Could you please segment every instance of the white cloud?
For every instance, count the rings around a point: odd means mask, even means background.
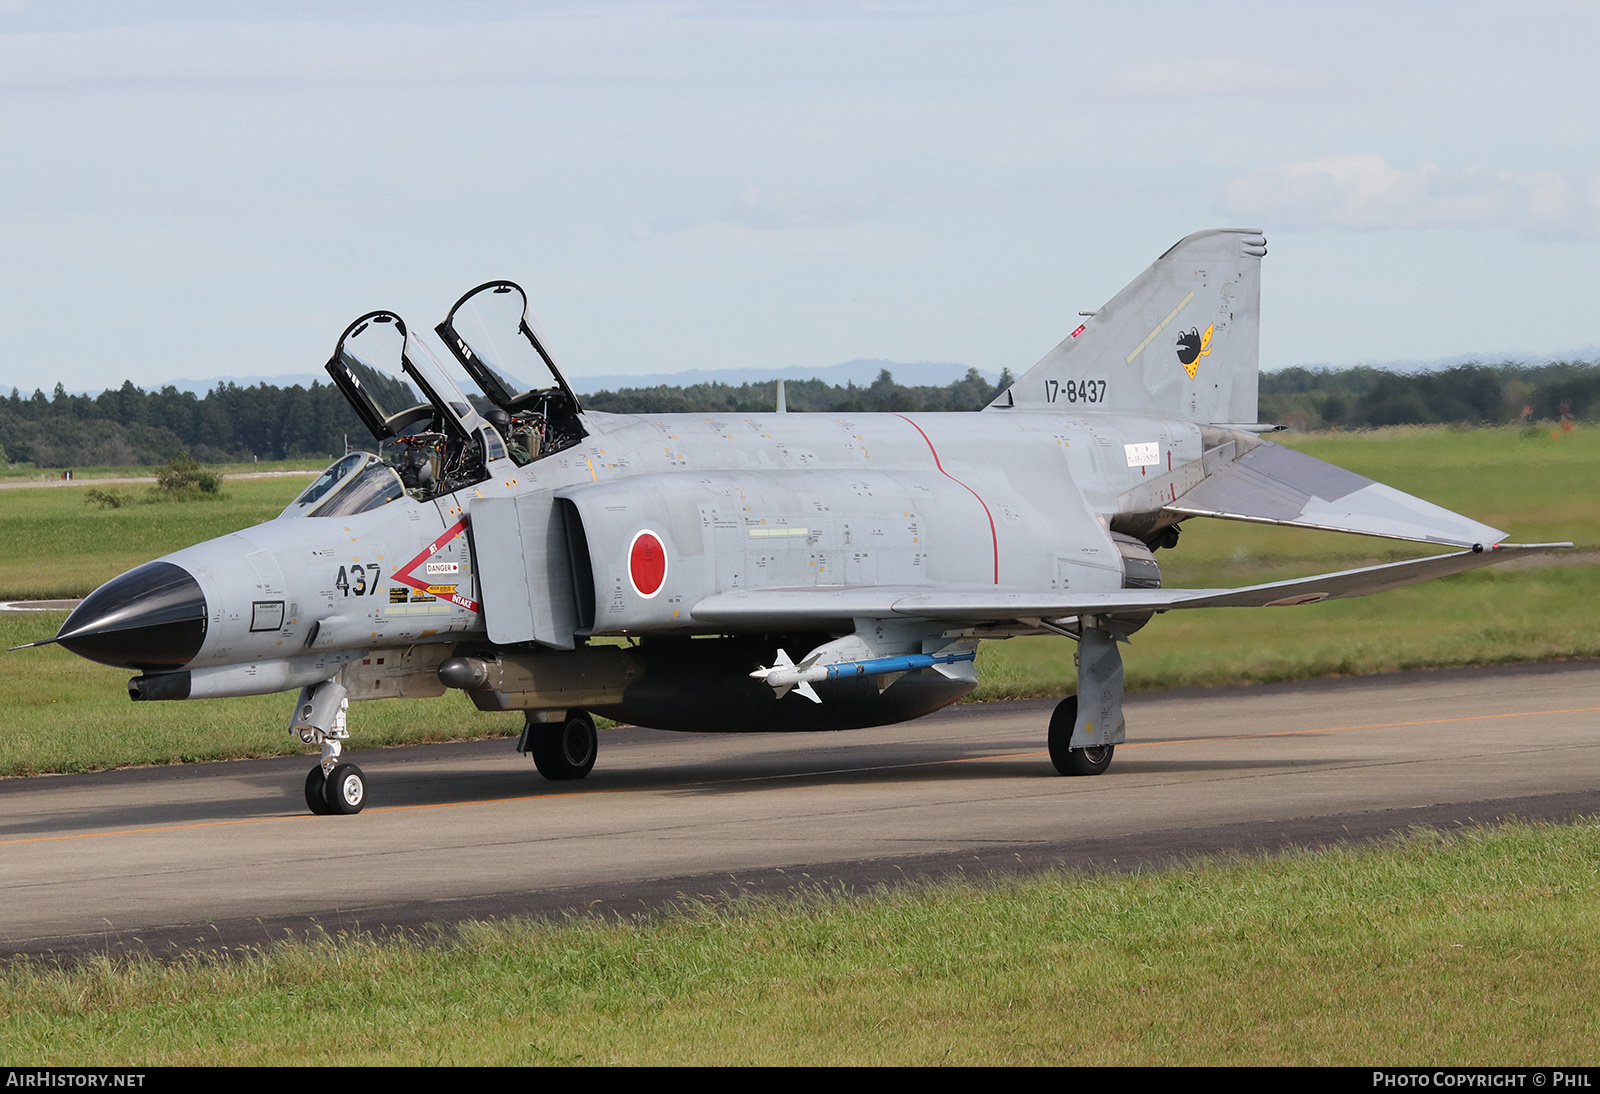
[[[1328,85],[1326,77],[1316,70],[1277,68],[1234,58],[1217,57],[1129,66],[1112,73],[1104,87],[1111,96],[1134,98],[1253,97],[1273,97],[1314,92]]]
[[[1539,236],[1592,236],[1600,231],[1600,188],[1577,186],[1565,176],[1552,172],[1515,174],[1478,169],[1444,169],[1428,163],[1410,170],[1391,166],[1382,154],[1360,154],[1290,162],[1236,177],[1226,185],[1222,206],[1228,213],[1282,226],[1339,227],[1358,229],[1433,228],[1501,229],[1514,228]]]

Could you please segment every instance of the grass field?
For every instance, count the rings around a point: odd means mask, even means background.
[[[1600,430],[1580,428],[1559,438],[1522,436],[1519,430],[1392,429],[1373,433],[1287,438],[1296,447],[1505,528],[1515,541],[1575,540],[1580,560],[1566,564],[1491,568],[1383,595],[1287,609],[1218,609],[1167,613],[1136,634],[1124,657],[1132,689],[1188,684],[1215,685],[1448,666],[1600,656],[1600,622],[1589,608],[1600,591],[1600,566],[1589,560],[1600,543],[1600,497],[1591,470],[1600,460]],[[54,647],[5,654],[8,671],[0,675],[0,775],[302,752],[287,732],[285,696],[134,705],[125,696],[127,673],[91,664]],[[81,595],[118,573],[165,552],[274,517],[304,484],[299,478],[226,481],[225,500],[101,509],[83,505],[81,488],[0,490],[0,513],[19,548],[0,561],[0,599]],[[1232,586],[1415,556],[1428,549],[1391,541],[1197,519],[1186,523],[1179,548],[1158,553],[1168,586]],[[351,729],[361,747],[514,733],[520,726],[515,715],[482,715],[453,692],[444,700],[364,702],[352,710]],[[1063,638],[1024,638],[982,645],[977,700],[1066,694],[1073,684],[1072,644]],[[9,647],[56,633],[62,614],[0,614],[0,642]]]
[[[1042,875],[1019,881],[916,887],[851,900],[839,895],[686,910],[646,924],[473,924],[426,940],[382,941],[353,935],[175,962],[93,959],[63,971],[19,962],[0,973],[0,1054],[28,1065],[343,1064],[1054,1064],[1581,1065],[1593,1059],[1600,1029],[1592,986],[1600,977],[1600,826],[1514,825],[1447,836],[1421,832],[1386,846],[1220,863],[1146,875]]]
[[[222,498],[179,503],[140,503],[112,509],[85,504],[89,486],[0,489],[0,512],[12,550],[0,558],[0,600],[80,597],[126,570],[174,550],[272,519],[309,483],[309,477],[287,476],[276,479],[224,479]],[[140,483],[126,486],[103,488],[140,498],[149,489]]]
[[[332,460],[301,459],[291,460],[241,463],[205,464],[208,470],[224,475],[281,471],[320,471]],[[162,465],[117,465],[100,467],[87,467],[75,466],[72,470],[76,481],[105,478],[149,478],[154,476]],[[30,464],[0,464],[0,483],[31,481],[55,482],[60,480],[62,468],[38,468]]]

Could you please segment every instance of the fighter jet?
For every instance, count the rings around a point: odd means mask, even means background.
[[[489,282],[462,296],[435,330],[456,363],[449,368],[391,311],[367,313],[344,330],[326,370],[373,435],[373,450],[338,459],[274,520],[163,556],[100,586],[49,639],[89,659],[134,671],[128,693],[140,703],[296,691],[288,729],[322,754],[305,781],[306,803],[315,814],[357,814],[368,798],[364,773],[341,757],[350,702],[464,692],[480,710],[526,712],[519,745],[549,780],[583,779],[596,761],[595,714],[663,730],[724,732],[838,730],[911,720],[954,702],[973,690],[979,641],[1050,633],[1076,644],[1076,693],[1058,704],[1045,734],[1054,767],[1064,775],[1100,775],[1125,737],[1121,645],[1160,612],[1201,607],[1283,607],[1378,592],[1570,544],[1506,545],[1503,532],[1275,443],[1257,419],[1259,279],[1266,241],[1257,229],[1201,231],[1178,242],[979,413],[613,415],[584,410],[529,317],[526,296],[513,282]],[[1199,517],[1330,530],[1433,544],[1448,551],[1419,559],[1237,589],[1163,588],[1156,551],[1175,547],[1182,522]]]

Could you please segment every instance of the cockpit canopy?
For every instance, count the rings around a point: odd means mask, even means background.
[[[354,478],[366,477],[377,498],[388,500],[407,494],[422,501],[486,479],[490,462],[511,457],[519,466],[573,445],[585,435],[577,399],[530,323],[524,292],[511,282],[489,282],[460,298],[437,330],[492,406],[481,414],[425,344],[415,339],[399,316],[382,310],[363,315],[346,329],[325,369],[380,445],[376,464],[391,471],[399,490],[370,464],[350,464],[352,456],[335,463],[284,514],[330,515],[361,511],[344,508],[358,501],[322,501],[324,493],[343,495],[355,488]],[[540,388],[529,378],[546,373],[554,383]]]
[[[507,457],[504,438],[481,416],[428,349],[409,334],[402,319],[390,312],[373,312],[361,317],[345,331],[325,369],[380,444],[380,451],[412,495],[423,499],[462,488],[485,478],[489,462]]]
[[[525,293],[514,282],[494,281],[476,287],[457,301],[435,331],[495,408],[489,415],[507,442],[511,458],[521,465],[574,445],[586,435],[580,405],[530,316]]]
[[[576,413],[579,404],[544,341],[533,329],[525,293],[514,282],[493,281],[473,289],[457,301],[436,331],[491,402],[509,413],[544,408],[548,412],[550,403],[561,402]],[[554,381],[554,386],[538,383],[545,376]]]

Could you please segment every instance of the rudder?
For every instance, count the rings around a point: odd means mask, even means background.
[[[991,403],[988,409],[1025,408],[1159,413],[1211,424],[1253,424],[1258,418],[1260,266],[1267,244],[1259,229],[1219,229],[1194,233],[1178,242]]]

